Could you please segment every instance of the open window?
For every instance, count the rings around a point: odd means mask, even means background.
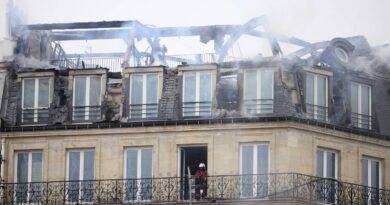
[[[352,125],[359,128],[370,129],[372,128],[372,121],[371,98],[371,86],[364,84],[353,82],[351,82],[351,90],[350,94],[351,94],[350,98],[351,106],[351,119]]]
[[[274,71],[270,69],[245,69],[244,72],[244,92],[243,96],[244,100],[243,99],[244,112],[247,114],[252,114],[273,113],[273,93],[274,85],[273,87],[274,79]]]
[[[49,120],[49,115],[50,97],[50,93],[51,79],[48,77],[43,77],[41,78],[23,78],[22,83],[22,113],[21,118],[22,124],[47,124]]]
[[[42,178],[43,162],[42,164],[43,156],[42,151],[21,151],[15,153],[15,182],[17,183],[15,189],[15,202],[18,204],[22,204],[39,203],[42,196],[43,187],[42,183]]]

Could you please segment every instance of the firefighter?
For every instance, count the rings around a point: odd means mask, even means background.
[[[204,163],[200,163],[199,165],[199,169],[196,171],[194,176],[195,180],[195,198],[196,200],[205,199],[206,195],[207,187],[207,172],[205,168],[205,164]]]

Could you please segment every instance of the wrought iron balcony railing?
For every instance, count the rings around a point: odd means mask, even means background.
[[[76,122],[90,122],[97,121],[101,119],[101,106],[99,105],[97,106],[73,106],[73,112],[72,110],[73,116],[73,121]]]
[[[158,116],[158,104],[156,103],[152,103],[148,104],[130,104],[129,107],[129,115],[131,119],[151,118],[157,118]]]
[[[366,115],[358,113],[351,112],[351,117],[352,125],[359,128],[367,129],[371,129],[372,127],[372,116],[370,115]]]
[[[199,101],[197,102],[183,102],[182,109],[183,115],[184,117],[189,116],[211,116],[212,101]]]
[[[251,114],[256,114],[269,113],[273,113],[273,99],[251,99],[249,100],[244,100],[244,106],[246,113]]]
[[[124,179],[81,181],[66,181],[23,183],[3,183],[0,187],[0,204],[81,204],[85,203],[95,204],[153,203],[181,202],[191,199],[196,200],[197,187],[195,183],[199,183],[199,180],[190,180],[186,177],[181,178],[174,177],[162,178]],[[200,182],[205,183],[202,201],[208,202],[212,201],[255,200],[304,201],[313,203],[330,204],[390,204],[390,190],[380,189],[342,182],[333,179],[323,178],[294,173],[279,173],[275,174],[210,176]]]
[[[327,121],[328,119],[328,107],[324,106],[322,106],[311,104],[306,103],[306,112],[309,116],[310,118],[322,121]]]
[[[21,112],[21,122],[23,125],[36,124],[47,124],[49,121],[49,108],[23,108]]]

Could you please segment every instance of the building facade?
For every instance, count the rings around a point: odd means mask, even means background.
[[[185,64],[174,67],[162,66],[127,66],[120,72],[114,72],[109,68],[100,68],[83,63],[83,68],[72,68],[68,66],[35,67],[19,60],[0,64],[5,76],[1,107],[2,130],[1,134],[2,172],[1,200],[5,204],[72,204],[91,203],[95,204],[148,203],[187,203],[192,200],[205,203],[220,202],[231,203],[238,202],[285,204],[323,203],[328,204],[390,204],[390,77],[388,66],[372,56],[374,52],[370,47],[366,48],[354,38],[332,40],[323,50],[320,56],[309,59],[298,59],[283,57],[264,58],[260,60],[193,64]],[[199,168],[199,163],[205,163],[207,172],[204,189],[198,197],[199,178],[193,176]],[[361,70],[362,58],[371,63],[367,69]],[[41,47],[39,56],[48,51]]]

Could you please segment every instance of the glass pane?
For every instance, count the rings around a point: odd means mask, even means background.
[[[79,172],[80,170],[80,153],[78,152],[69,152],[69,165],[68,170],[69,176],[69,180],[79,180],[80,178]]]
[[[24,182],[28,182],[28,153],[18,153],[17,156],[17,180],[18,184],[19,182],[23,183]]]
[[[50,87],[49,82],[50,82],[49,78],[41,78],[43,79],[39,79],[39,88],[38,107],[49,107],[49,91]]]
[[[351,83],[351,111],[354,113],[358,113],[358,85],[355,83]]]
[[[183,116],[193,116],[195,115],[196,97],[196,73],[194,72],[185,72],[184,75],[184,80],[183,85],[184,83],[183,98]]]
[[[361,87],[361,114],[365,115],[369,115],[369,86],[363,85]]]
[[[258,151],[257,155],[258,159],[258,164],[257,171],[258,169],[257,188],[257,197],[262,197],[267,196],[268,192],[268,171],[269,173],[268,166],[268,145],[258,145]]]
[[[100,105],[101,101],[100,99],[101,95],[101,77],[99,76],[91,76],[90,79],[90,104],[88,105],[92,106],[96,106]]]
[[[199,89],[200,94],[199,99],[199,115],[204,116],[212,115],[211,114],[211,72],[200,72],[199,75],[200,79]]]
[[[130,81],[131,85],[130,93],[131,97],[130,102],[130,117],[133,118],[141,118],[142,116],[143,93],[143,75],[131,75]]]
[[[245,74],[244,89],[244,104],[245,108],[248,113],[248,114],[252,114],[257,113],[258,109],[258,104],[257,89],[258,91],[257,84],[257,70],[246,70],[244,76]]]
[[[307,104],[312,104],[313,106],[314,102],[314,75],[310,74],[306,74],[306,88],[305,99]]]
[[[371,163],[371,186],[377,188],[379,188],[379,179],[380,181],[379,176],[380,166],[378,161],[376,161],[372,160]]]
[[[84,154],[84,167],[83,180],[93,180],[94,178],[94,151],[90,150],[92,151],[85,151]],[[93,185],[93,181],[84,181],[82,184],[82,193],[83,201],[85,201],[89,202],[93,200],[93,193],[94,189]]]
[[[368,161],[367,159],[363,159],[362,162],[362,170],[363,184],[364,186],[368,186]]]
[[[70,202],[78,202],[79,198],[80,184],[79,182],[80,178],[80,152],[69,152],[69,168],[68,166],[69,181],[74,181],[68,183],[68,196],[67,200]]]
[[[126,165],[126,179],[135,178],[137,178],[137,150],[127,150],[126,152],[127,156]]]
[[[327,176],[325,177],[332,178],[336,178],[335,172],[336,174],[335,166],[336,158],[336,154],[332,152],[326,152],[327,156]]]
[[[261,101],[260,103],[261,113],[272,113],[273,111],[273,71],[269,70],[263,70],[261,74]]]
[[[318,150],[317,153],[317,176],[320,177],[325,177],[324,174],[324,152],[320,150]]]
[[[253,187],[254,189],[253,183],[254,185],[253,176],[254,171],[253,162],[253,154],[254,150],[252,145],[245,145],[241,147],[242,157],[241,162],[242,166],[241,168],[242,172],[241,174],[243,175],[241,180],[242,194],[243,197],[252,197],[253,195]]]
[[[32,153],[32,164],[31,181],[34,182],[41,182],[42,180],[42,153],[40,152],[36,152],[38,153]]]
[[[17,182],[19,183],[23,183],[28,182],[28,153],[18,153],[17,156]],[[27,202],[28,184],[18,184],[15,191],[16,201],[19,203],[25,203]]]
[[[137,172],[138,150],[131,149],[126,151],[126,174],[125,179],[126,177],[125,186],[125,200],[127,201],[131,200],[135,200],[137,199],[138,185]]]
[[[326,78],[325,76],[317,75],[317,105],[325,107],[326,105]]]
[[[34,108],[34,104],[35,86],[35,79],[25,79],[23,80],[24,86],[24,97],[23,108]]]
[[[157,98],[158,94],[158,75],[156,74],[148,74],[147,77],[147,102],[146,111],[147,117],[157,117],[158,111],[158,104],[157,106],[158,100]]]
[[[81,77],[77,76],[79,77],[75,77],[75,83],[74,94],[75,92],[74,106],[85,106],[86,101],[86,77]]]
[[[152,178],[151,180],[152,174],[152,149],[142,149],[141,152],[141,178],[143,178],[141,181],[141,190],[140,194],[141,200],[150,200],[152,195]]]

